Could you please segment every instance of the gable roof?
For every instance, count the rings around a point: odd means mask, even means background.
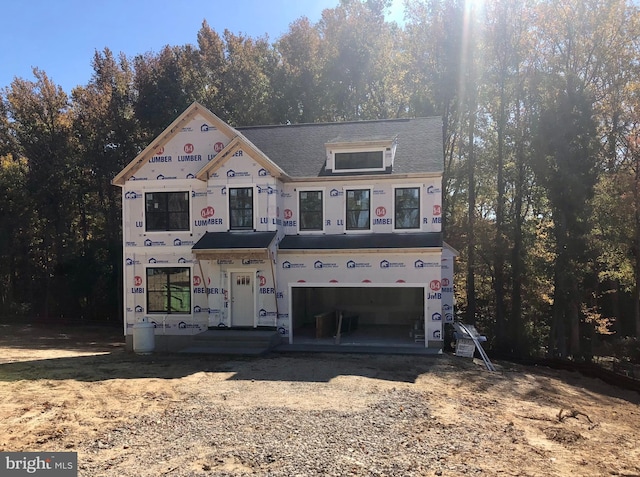
[[[216,157],[203,166],[196,174],[196,178],[203,180],[207,180],[209,175],[213,173],[217,170],[231,157],[240,149],[247,153],[263,167],[274,177],[278,177],[282,178],[286,175],[282,169],[273,162],[259,149],[241,134],[239,134],[231,140],[224,149],[217,154]]]
[[[165,146],[176,134],[198,114],[204,116],[206,120],[210,122],[225,134],[232,137],[238,133],[235,130],[203,106],[196,102],[194,102],[179,116],[120,172],[111,182],[115,185],[123,185],[126,180],[137,172],[141,167],[145,165],[158,149]]]
[[[292,125],[241,127],[237,129],[289,176],[297,178],[339,175],[325,172],[326,148],[329,144],[366,143],[397,140],[397,144],[392,174],[433,173],[441,174],[444,168],[443,159],[443,147],[442,122],[440,117],[381,120],[332,123],[313,123]]]
[[[442,120],[438,117],[326,123],[311,123],[291,125],[276,125],[233,128],[199,103],[194,102],[158,136],[112,180],[112,184],[121,186],[153,157],[155,151],[164,146],[192,120],[199,114],[229,138],[230,142],[216,157],[203,166],[195,176],[203,181],[238,150],[242,148],[274,176],[284,178],[309,178],[325,176],[358,175],[353,173],[338,174],[325,171],[327,148],[333,145],[337,147],[397,142],[393,167],[386,170],[386,174],[443,174],[443,151]]]

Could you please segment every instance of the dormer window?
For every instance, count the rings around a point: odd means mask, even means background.
[[[384,170],[384,155],[382,150],[378,151],[341,152],[335,152],[335,166],[334,171],[339,172],[361,170]]]
[[[327,155],[326,171],[334,174],[351,173],[380,173],[391,172],[393,165],[397,142],[396,137],[376,137],[372,138],[355,138],[351,141],[344,138],[338,138],[325,144]]]

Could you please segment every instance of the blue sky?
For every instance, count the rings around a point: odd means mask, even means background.
[[[123,52],[130,57],[150,51],[157,52],[165,45],[197,44],[196,35],[204,19],[221,35],[225,28],[235,33],[242,33],[255,38],[267,34],[272,42],[287,31],[291,22],[305,15],[314,23],[319,20],[323,9],[336,7],[340,0],[188,0],[127,0],[34,0],[30,2],[10,1],[2,2],[0,22],[0,89],[9,86],[15,76],[33,81],[32,68],[37,67],[45,71],[50,78],[68,92],[77,85],[86,85],[92,74],[91,61],[95,50],[109,48],[116,54]],[[399,22],[402,18],[402,0],[395,0],[391,18]]]

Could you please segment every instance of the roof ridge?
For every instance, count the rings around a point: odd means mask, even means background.
[[[317,126],[340,126],[350,124],[356,124],[398,122],[407,122],[417,120],[441,120],[441,116],[424,116],[426,117],[403,118],[372,119],[368,120],[352,120],[348,121],[326,122],[297,123],[283,124],[260,125],[242,126],[235,127],[236,130],[258,129],[287,127],[289,128],[294,127]]]

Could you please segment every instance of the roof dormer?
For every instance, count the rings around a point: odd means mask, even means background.
[[[358,139],[338,138],[325,143],[326,153],[326,171],[331,174],[378,173],[387,173],[392,171],[397,143],[397,136],[389,137],[362,138]]]

